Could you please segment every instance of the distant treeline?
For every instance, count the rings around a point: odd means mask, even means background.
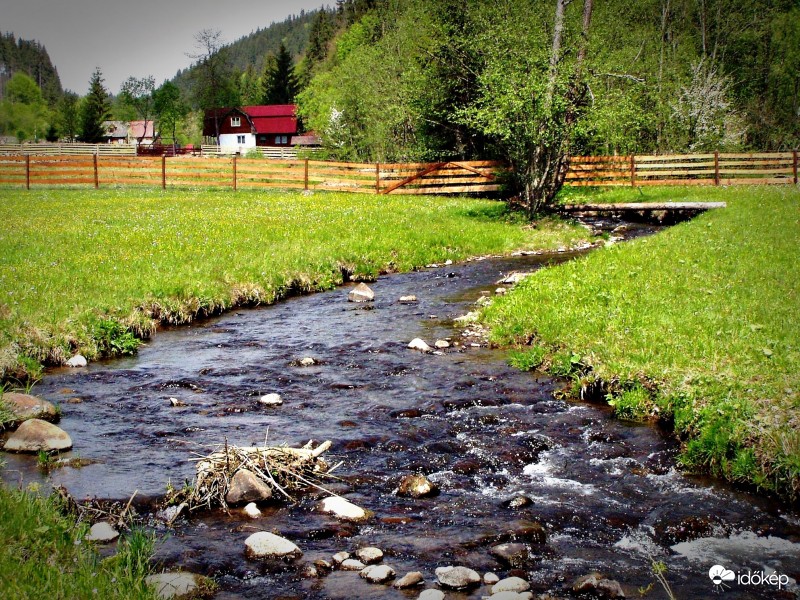
[[[33,40],[16,39],[13,33],[0,34],[0,101],[5,100],[5,85],[15,72],[23,72],[32,78],[41,89],[43,97],[48,103],[55,104],[60,98],[63,93],[61,82],[57,70],[53,65],[45,47],[38,42]]]

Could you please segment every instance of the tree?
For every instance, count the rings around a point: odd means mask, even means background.
[[[239,105],[239,100],[235,83],[232,79],[227,50],[223,44],[220,30],[204,29],[195,35],[195,43],[196,53],[187,55],[196,61],[196,68],[192,70],[194,98],[198,106],[202,109],[216,109],[231,105]],[[214,111],[214,118],[215,136],[219,139],[219,118],[218,111]]]
[[[91,76],[89,92],[83,101],[80,118],[80,141],[90,143],[97,143],[102,142],[106,134],[104,123],[110,117],[110,105],[108,93],[104,87],[102,74],[98,66]]]
[[[120,97],[123,103],[131,107],[136,113],[139,118],[145,122],[139,142],[141,144],[147,132],[147,125],[149,121],[153,120],[154,102],[155,80],[153,76],[149,76],[144,78],[129,77],[122,85]]]
[[[293,68],[293,61],[291,55],[282,42],[281,44],[273,68],[267,73],[264,81],[263,98],[263,104],[291,104],[294,100],[298,90]]]
[[[58,104],[56,120],[57,120],[59,134],[71,142],[73,142],[78,135],[78,128],[80,124],[80,116],[78,112],[78,95],[67,91],[61,99]]]
[[[177,128],[180,122],[185,118],[188,113],[188,106],[182,101],[179,88],[172,82],[167,81],[153,93],[154,101],[154,111],[158,126],[159,132],[170,132],[173,142],[173,150],[175,145],[177,136]]]
[[[26,74],[18,71],[10,79],[6,85],[6,94],[9,101],[29,105],[39,104],[43,103],[42,93],[39,87],[33,79]]]
[[[555,15],[549,40],[544,33],[545,14],[513,0],[501,0],[475,14],[477,37],[474,43],[481,53],[478,78],[478,92],[473,102],[461,111],[463,122],[490,138],[499,154],[509,162],[511,167],[511,183],[519,194],[530,218],[553,201],[564,181],[569,161],[573,131],[584,101],[583,64],[586,58],[593,5],[592,0],[584,0],[584,8],[577,32],[570,32],[567,10],[571,0],[556,0]]]

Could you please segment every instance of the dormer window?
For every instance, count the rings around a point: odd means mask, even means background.
[[[231,126],[233,127],[237,127],[241,126],[241,118],[239,117],[231,117]]]

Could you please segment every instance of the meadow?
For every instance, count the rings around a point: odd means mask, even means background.
[[[304,194],[293,192],[112,189],[94,190],[45,189],[41,190],[4,190],[0,213],[3,224],[0,238],[0,373],[6,380],[39,376],[41,365],[61,365],[76,352],[92,359],[134,352],[140,340],[149,337],[160,323],[181,324],[237,306],[271,303],[290,293],[329,289],[348,278],[369,280],[381,273],[408,270],[434,262],[457,261],[477,255],[506,253],[519,248],[553,248],[575,244],[587,235],[585,229],[551,219],[532,229],[498,202],[465,198],[378,196],[337,193]]]
[[[648,238],[603,248],[578,261],[539,271],[483,312],[495,343],[515,346],[511,362],[525,369],[541,368],[573,379],[573,396],[592,396],[613,405],[616,415],[623,419],[660,421],[682,440],[681,464],[690,471],[706,472],[793,499],[800,493],[800,332],[796,326],[800,307],[800,194],[794,186],[730,188],[684,188],[564,190],[561,198],[569,202],[612,202],[687,200],[725,201],[729,206],[707,213]]]

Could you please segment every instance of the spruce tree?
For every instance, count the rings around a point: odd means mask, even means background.
[[[264,85],[264,89],[263,100],[264,104],[289,104],[293,102],[298,90],[297,81],[294,73],[292,57],[282,42],[281,44],[274,65],[266,74]]]
[[[109,96],[103,85],[102,72],[97,67],[90,80],[90,88],[82,107],[80,123],[80,141],[90,143],[97,143],[102,142],[106,134],[103,124],[110,116],[110,107]]]

